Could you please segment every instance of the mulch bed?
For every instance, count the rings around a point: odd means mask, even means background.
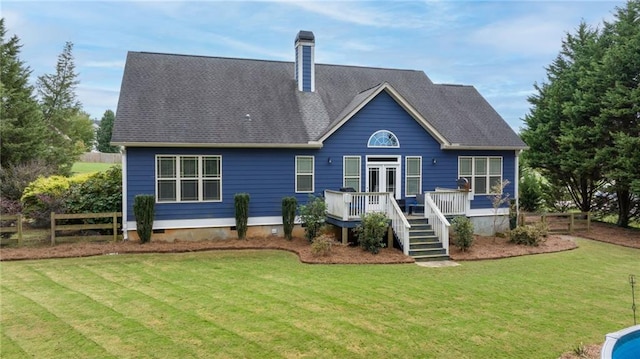
[[[383,264],[414,263],[413,259],[406,256],[398,249],[383,248],[379,253],[375,255],[353,246],[346,246],[334,241],[330,256],[313,256],[309,242],[302,238],[295,238],[289,241],[281,237],[274,236],[241,240],[234,239],[224,240],[198,241],[153,242],[144,244],[132,241],[110,242],[88,242],[66,243],[53,246],[48,245],[16,247],[4,247],[0,249],[0,260],[5,261],[12,260],[81,257],[116,254],[139,253],[173,253],[218,250],[261,249],[284,250],[297,254],[303,263],[329,264]],[[452,246],[450,252],[451,259],[457,261],[508,258],[509,257],[562,251],[577,248],[576,244],[572,237],[560,235],[550,235],[544,243],[537,247],[529,247],[512,244],[505,238],[476,236],[474,244],[470,250],[463,252]],[[640,248],[640,230],[624,229],[612,225],[595,222],[589,232],[575,232],[575,236],[583,237],[636,248]]]

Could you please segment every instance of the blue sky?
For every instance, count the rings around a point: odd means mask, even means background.
[[[21,59],[32,69],[33,84],[37,76],[53,72],[56,60],[66,41],[74,42],[74,56],[80,83],[75,91],[85,110],[99,120],[106,109],[116,110],[119,90],[127,51],[141,51],[290,61],[294,59],[293,43],[298,30],[312,30],[316,38],[316,62],[323,63],[422,70],[435,82],[473,85],[517,132],[523,126],[522,119],[530,107],[526,98],[533,93],[533,83],[545,81],[545,68],[558,54],[561,42],[567,32],[572,32],[582,20],[594,26],[613,19],[612,12],[624,2],[596,1],[354,1],[326,2],[295,1],[255,2],[233,1],[22,1],[3,0],[0,8],[9,36],[17,34],[23,44]]]

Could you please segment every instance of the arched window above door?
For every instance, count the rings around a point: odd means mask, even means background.
[[[398,148],[400,147],[399,142],[396,136],[391,132],[387,130],[380,130],[371,135],[368,141],[368,147],[379,147]]]

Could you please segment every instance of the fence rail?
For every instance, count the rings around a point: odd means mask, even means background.
[[[559,213],[529,213],[521,212],[519,218],[518,223],[521,225],[537,223],[541,222],[546,223],[549,227],[549,232],[556,233],[571,233],[575,231],[586,230],[590,230],[591,224],[591,212]]]
[[[53,212],[51,214],[51,245],[55,245],[56,241],[84,239],[89,238],[99,240],[112,240],[115,242],[119,238],[118,231],[121,226],[118,219],[122,217],[122,212],[102,213],[63,214],[57,214]],[[95,229],[111,229],[114,233],[110,235],[71,236],[56,236],[56,231],[75,231],[92,230]],[[71,219],[82,219],[84,223],[78,224],[57,224],[57,220],[68,220]],[[112,219],[111,223],[86,223],[86,220],[91,219],[98,219],[100,218],[110,218]]]
[[[0,223],[0,234],[9,233],[17,233],[17,238],[19,245],[22,241],[23,235],[23,225],[24,217],[20,214],[16,215],[2,215]],[[15,222],[15,225],[11,224]]]

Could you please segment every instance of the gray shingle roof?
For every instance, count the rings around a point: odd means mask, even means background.
[[[385,82],[391,86],[437,130],[449,143],[469,147],[506,148],[525,148],[524,144],[509,126],[472,86],[436,85],[421,71],[315,64],[316,93],[301,92],[296,89],[293,62],[285,62],[134,52],[128,53],[112,137],[112,142],[125,145],[163,144],[168,146],[191,145],[283,146],[292,145],[304,145],[316,140],[362,100],[371,89]]]

